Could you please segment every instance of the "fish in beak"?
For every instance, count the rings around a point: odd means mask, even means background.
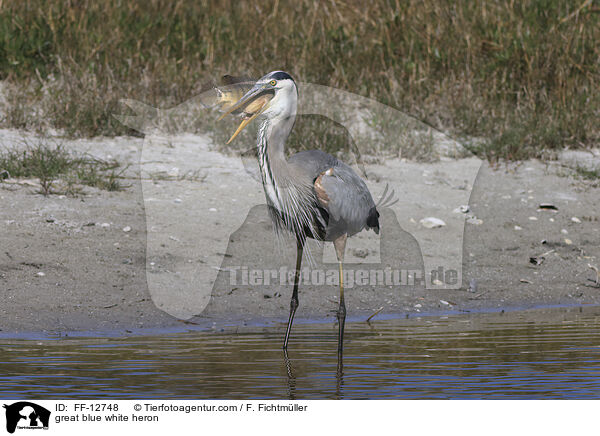
[[[268,108],[268,104],[274,95],[274,90],[263,84],[257,84],[240,99],[237,102],[226,108],[224,113],[220,116],[218,120],[222,120],[226,116],[236,111],[241,110],[243,115],[243,120],[233,135],[227,142],[227,144],[231,143],[236,136],[253,120]]]
[[[239,76],[223,75],[219,84],[210,81],[204,84],[198,96],[201,104],[206,108],[216,108],[221,112],[225,111],[240,100],[244,95],[254,87],[256,80],[246,76]]]

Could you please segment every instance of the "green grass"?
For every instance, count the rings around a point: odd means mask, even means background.
[[[124,112],[117,102],[122,98],[136,99],[155,106],[169,107],[187,100],[200,90],[203,83],[227,73],[259,76],[274,69],[285,69],[299,80],[341,88],[375,99],[453,135],[487,139],[473,150],[491,160],[542,157],[565,146],[581,148],[598,145],[600,108],[600,6],[596,0],[526,0],[519,2],[472,0],[444,1],[372,0],[367,8],[358,0],[337,1],[279,0],[256,2],[169,0],[95,0],[5,0],[0,5],[0,77],[10,85],[8,95],[10,106],[3,122],[6,126],[43,129],[47,127],[61,128],[70,136],[116,135],[133,133],[110,115]]]
[[[114,160],[106,161],[83,155],[78,155],[68,151],[60,144],[53,144],[43,141],[35,144],[26,143],[22,146],[0,151],[0,179],[13,178],[38,178],[41,186],[40,192],[45,195],[60,193],[75,195],[81,192],[80,186],[84,185],[110,191],[117,191],[124,188],[119,179],[124,169]],[[56,189],[59,179],[63,181],[61,190]]]
[[[594,181],[600,181],[600,168],[589,168],[581,166],[574,167],[574,170],[576,175],[581,178],[585,180]]]

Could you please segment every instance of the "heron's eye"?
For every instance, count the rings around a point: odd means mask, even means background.
[[[277,81],[276,80],[272,80],[269,82],[271,86],[275,86],[277,83]]]

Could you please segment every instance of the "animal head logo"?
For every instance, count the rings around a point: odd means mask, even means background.
[[[49,425],[50,411],[43,407],[31,402],[22,401],[8,405],[4,405],[6,416],[6,428],[9,433],[14,433],[17,428],[34,429],[47,429]]]

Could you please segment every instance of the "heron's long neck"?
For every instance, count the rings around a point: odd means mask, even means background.
[[[259,166],[261,170],[263,185],[267,199],[275,207],[280,211],[284,208],[283,204],[285,187],[290,185],[286,180],[289,173],[284,151],[284,146],[293,126],[294,117],[275,121],[267,119],[260,125],[257,141]]]
[[[264,121],[259,128],[257,145],[259,165],[261,170],[263,185],[268,203],[280,212],[280,218],[275,219],[276,227],[281,219],[285,227],[301,238],[305,238],[307,228],[313,236],[317,233],[314,226],[313,207],[314,202],[311,185],[302,171],[294,165],[287,162],[284,151],[285,143],[294,125],[295,113],[293,115]]]
[[[266,119],[261,125],[259,129],[257,142],[259,162],[263,176],[263,181],[276,183],[283,180],[288,173],[287,162],[285,156],[285,144],[294,124],[295,118],[295,114],[282,119],[274,120]]]
[[[264,114],[264,120],[260,126],[257,141],[259,160],[264,183],[265,181],[277,185],[279,181],[282,183],[290,173],[288,164],[285,157],[284,147],[290,133],[294,125],[297,109],[297,91],[294,85],[281,90],[271,101],[269,109]]]

